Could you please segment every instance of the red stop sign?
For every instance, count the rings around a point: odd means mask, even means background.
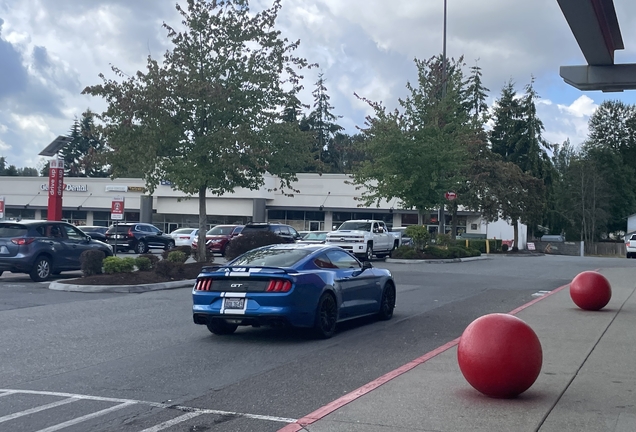
[[[450,201],[451,201],[457,198],[457,194],[454,192],[446,192],[445,194],[445,198]]]

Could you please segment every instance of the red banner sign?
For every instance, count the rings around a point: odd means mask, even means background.
[[[455,200],[457,198],[457,194],[454,192],[449,192],[445,193],[445,198],[450,201]]]
[[[4,218],[5,206],[5,198],[2,196],[0,196],[0,219],[2,219]]]
[[[48,192],[48,203],[47,220],[52,221],[62,221],[62,205],[64,186],[64,163],[63,159],[55,159],[50,161],[49,169]]]

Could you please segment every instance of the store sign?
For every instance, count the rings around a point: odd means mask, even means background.
[[[117,196],[113,198],[111,205],[111,220],[124,220],[124,202],[125,198],[121,196]]]
[[[135,186],[129,186],[127,187],[128,191],[133,192],[146,192],[146,188],[145,187]]]
[[[65,184],[62,182],[56,187],[61,190],[59,190],[59,196],[61,196],[62,187],[64,192],[88,192],[88,184],[79,185],[69,184]],[[50,189],[49,184],[41,184],[39,188],[43,191],[49,191]],[[55,190],[55,187],[52,189]],[[55,177],[55,175],[52,176]]]
[[[5,198],[4,196],[0,196],[0,219],[2,219],[4,218],[5,206]]]
[[[108,192],[126,192],[128,191],[128,187],[125,185],[107,185],[109,186],[105,186],[105,191]]]

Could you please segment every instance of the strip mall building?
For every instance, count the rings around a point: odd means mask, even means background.
[[[298,181],[292,186],[300,192],[289,197],[280,191],[273,191],[278,184],[274,176],[265,177],[265,185],[257,190],[238,189],[232,194],[207,198],[207,217],[208,225],[265,221],[287,223],[299,230],[332,230],[348,219],[380,219],[392,227],[406,226],[421,223],[415,210],[400,209],[397,201],[380,203],[379,207],[360,207],[360,191],[348,183],[349,177],[343,174],[322,174],[305,173],[298,175]],[[189,197],[173,188],[169,182],[162,182],[149,199],[142,179],[125,179],[79,178],[64,178],[63,206],[62,219],[77,225],[94,225],[107,226],[112,223],[110,211],[113,197],[120,196],[125,198],[124,222],[140,221],[140,210],[144,202],[150,202],[152,209],[152,223],[165,232],[170,232],[179,227],[198,227],[198,196]],[[47,219],[48,185],[45,177],[13,177],[1,176],[0,181],[0,195],[5,197],[5,219]],[[513,239],[513,229],[505,220],[488,224],[476,212],[460,211],[458,233],[482,234],[490,238]],[[437,212],[432,212],[429,227],[430,232],[437,231]],[[525,247],[525,226],[520,227],[520,246]],[[450,230],[450,215],[446,214],[446,227]]]

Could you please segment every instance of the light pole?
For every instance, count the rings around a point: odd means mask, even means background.
[[[446,40],[447,18],[447,0],[444,0],[443,28],[443,47],[442,70],[442,100],[443,102],[446,96],[447,84],[446,74],[447,72],[446,59]],[[445,212],[444,203],[442,203],[439,208],[438,215],[438,234],[445,234]]]

